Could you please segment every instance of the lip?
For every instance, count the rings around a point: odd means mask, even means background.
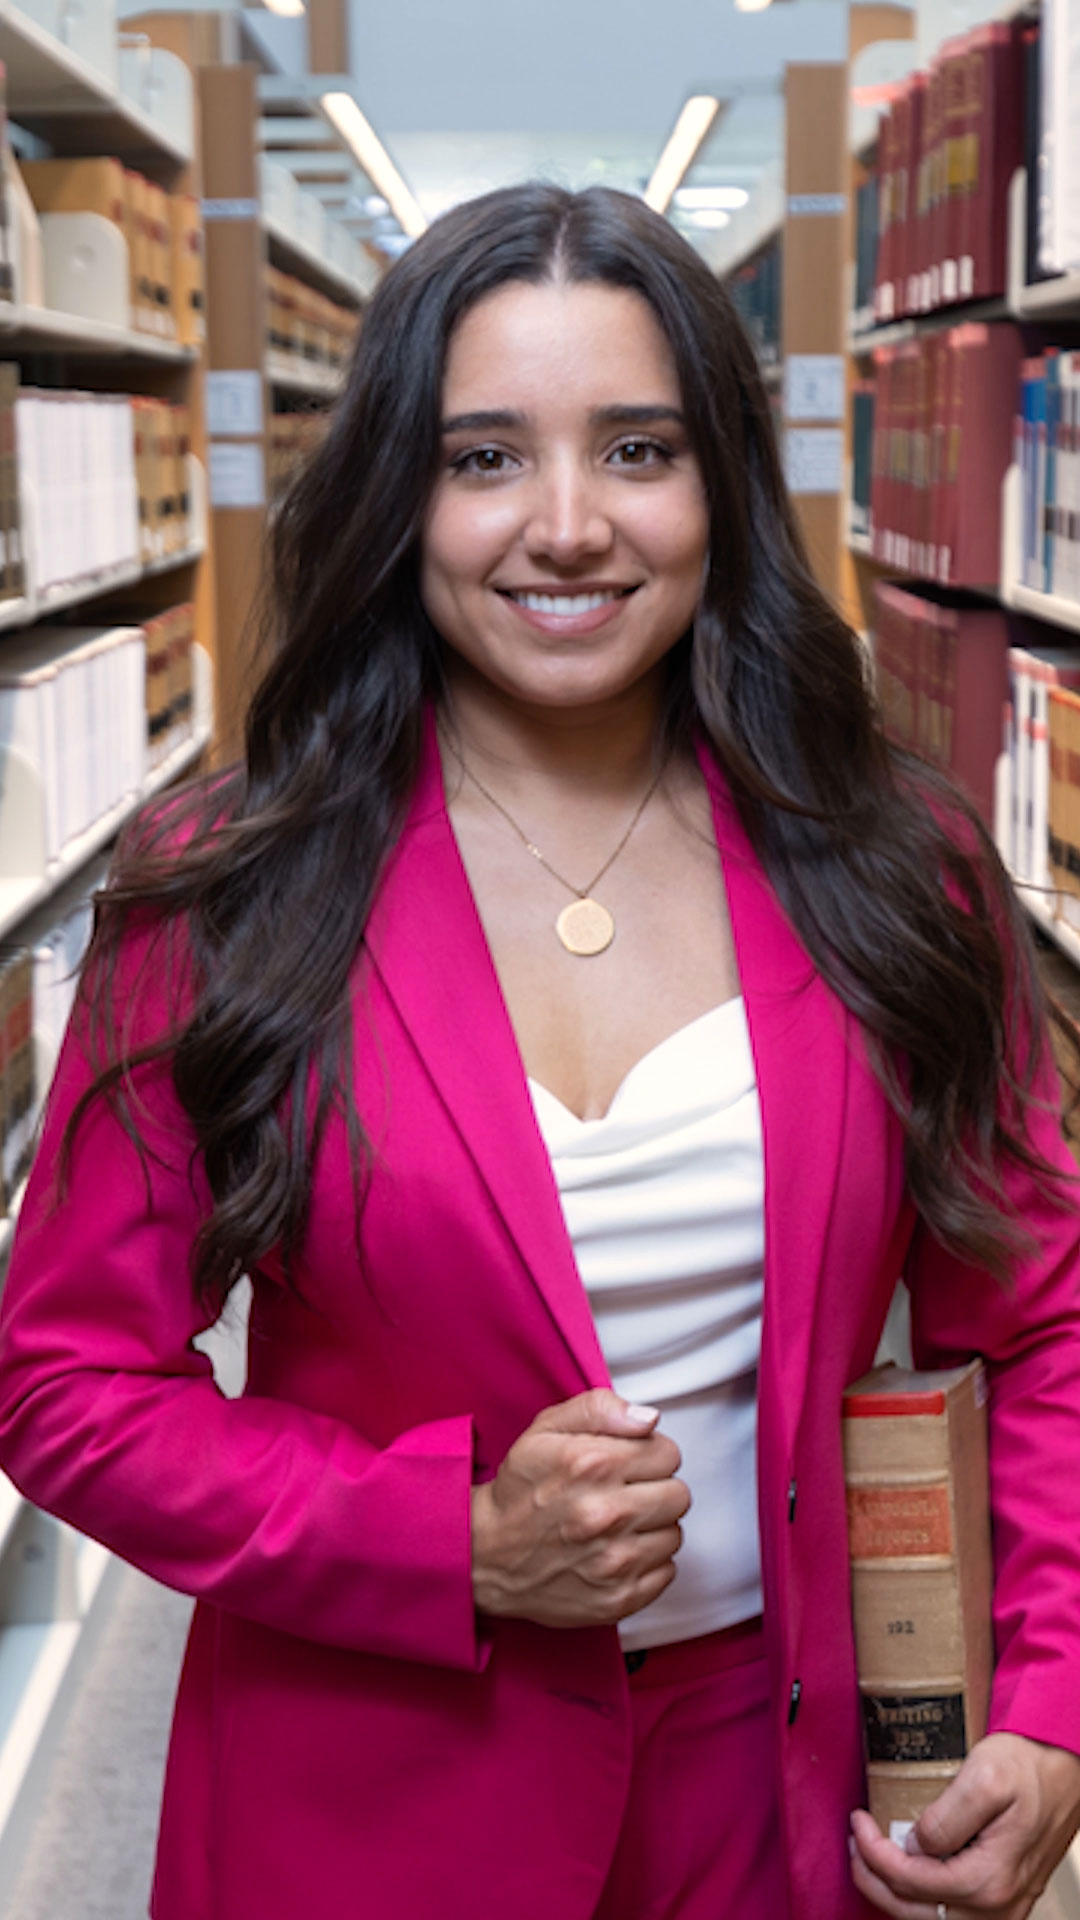
[[[606,581],[549,582],[496,589],[500,597],[526,623],[536,630],[554,635],[567,636],[590,634],[604,627],[619,615],[626,603],[638,590],[638,586]],[[616,596],[604,604],[577,614],[545,613],[525,606],[513,595],[526,594],[573,596],[602,593]]]

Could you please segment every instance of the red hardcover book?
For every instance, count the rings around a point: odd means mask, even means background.
[[[952,540],[945,577],[951,584],[996,589],[1000,579],[1001,505],[1003,479],[1013,455],[1014,413],[1008,398],[1018,391],[1022,350],[1020,330],[1010,323],[968,323],[951,331],[951,346],[955,356],[953,371],[952,439],[948,475]]]
[[[871,516],[873,553],[875,560],[891,562],[891,492],[889,475],[891,454],[892,370],[896,349],[879,347],[873,354],[875,393],[871,488]]]
[[[921,76],[921,99],[919,137],[919,163],[916,196],[914,312],[925,312],[930,306],[930,269],[933,255],[936,175],[936,144],[940,113],[939,86],[935,70],[933,66]]]
[[[965,244],[959,262],[959,286],[961,299],[996,297],[1006,292],[1008,191],[1012,176],[1023,163],[1024,90],[1025,86],[1022,34],[1016,21],[993,21],[972,31],[969,55],[969,93],[973,103],[969,151],[970,189]]]
[[[887,323],[894,318],[893,260],[895,247],[893,214],[895,181],[896,109],[894,102],[880,118],[877,146],[878,206],[878,244],[874,298],[874,316],[877,323]]]
[[[903,262],[899,311],[907,316],[920,311],[919,289],[921,249],[925,236],[922,204],[923,182],[923,128],[926,81],[925,73],[918,72],[909,76],[906,82],[908,105],[907,167]]]
[[[926,212],[926,268],[924,272],[924,301],[922,311],[942,305],[942,260],[945,254],[945,78],[942,55],[937,53],[926,74],[926,164],[928,168],[928,208]]]
[[[906,274],[909,197],[909,145],[911,124],[910,97],[906,82],[899,85],[891,110],[893,152],[890,272],[892,288],[891,303],[892,314],[898,316],[903,313]]]
[[[964,34],[946,41],[939,52],[942,75],[942,181],[943,203],[939,232],[940,296],[936,304],[947,305],[955,303],[959,296],[959,260],[962,241],[963,210],[969,104],[967,90],[967,60],[970,35]]]

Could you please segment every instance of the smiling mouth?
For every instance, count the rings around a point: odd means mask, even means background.
[[[568,617],[580,616],[630,596],[638,588],[632,586],[623,588],[570,594],[554,594],[532,591],[500,590],[504,596],[527,610],[541,614]]]

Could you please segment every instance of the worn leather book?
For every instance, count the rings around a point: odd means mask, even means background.
[[[941,1791],[985,1729],[993,1657],[991,1617],[992,1575],[988,1493],[985,1373],[978,1361],[942,1372],[920,1372],[891,1365],[872,1369],[845,1392],[843,1430],[854,1626],[871,1811],[885,1833],[901,1839],[907,1826]]]

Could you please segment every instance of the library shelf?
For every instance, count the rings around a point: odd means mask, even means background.
[[[311,395],[322,398],[335,398],[341,390],[343,375],[340,370],[324,366],[307,365],[295,356],[270,352],[266,355],[264,369],[266,382],[277,391]]]
[[[1015,881],[1014,885],[1018,897],[1026,912],[1035,924],[1076,967],[1080,970],[1080,933],[1055,914],[1044,893],[1031,887],[1028,883]]]
[[[62,350],[88,357],[104,356],[143,360],[166,365],[194,365],[198,358],[199,349],[147,333],[48,308],[11,303],[0,305],[0,351],[23,348],[27,350]]]
[[[991,299],[937,308],[929,312],[861,330],[852,329],[848,336],[849,352],[856,357],[868,357],[876,348],[899,345],[930,332],[971,322],[988,322],[1010,318],[1012,310],[1005,296]]]
[[[1044,593],[1015,582],[1002,589],[1002,603],[1014,610],[1075,633],[1080,633],[1080,602],[1068,600],[1053,594]]]
[[[205,554],[205,542],[199,541],[183,549],[142,564],[132,563],[105,570],[67,585],[48,588],[41,594],[32,594],[0,602],[0,632],[25,627],[55,614],[92,601],[109,593],[184,567],[197,561]]]
[[[1026,211],[1027,205],[1027,171],[1021,168],[1015,172],[1010,183],[1008,203],[1008,295],[1010,310],[1018,319],[1041,321],[1080,319],[1080,272],[1075,271],[1026,284],[1023,277],[1027,251]]]
[[[59,1522],[35,1514],[29,1503],[20,1500],[6,1554],[0,1557],[0,1583],[14,1594],[16,1621],[0,1628],[0,1901],[8,1902],[33,1819],[47,1789],[49,1766],[89,1656],[107,1613],[122,1564],[96,1541],[78,1540]],[[65,1595],[50,1612],[48,1601],[39,1600],[40,1617],[18,1619],[18,1599],[22,1575],[20,1547],[28,1524],[39,1536],[28,1543],[57,1565]]]
[[[1002,489],[1002,525],[1000,579],[1000,598],[1004,606],[1073,633],[1080,633],[1080,602],[1055,594],[1030,587],[1020,580],[1021,545],[1022,486],[1019,466],[1013,461],[1007,470]]]
[[[373,262],[371,285],[366,286],[326,260],[321,255],[264,213],[263,224],[270,262],[282,271],[293,274],[329,297],[357,307],[370,292],[377,276]]]
[[[16,1191],[5,1215],[0,1221],[0,1269],[6,1260],[14,1234],[26,1187],[25,1178]],[[0,1472],[0,1557],[10,1527],[6,1519],[7,1512],[6,1495],[8,1484],[5,1477]]]
[[[873,561],[874,557],[872,536],[868,533],[862,533],[855,531],[849,531],[847,538],[848,550],[861,559]]]
[[[212,729],[208,722],[202,722],[153,769],[137,793],[126,796],[82,833],[68,842],[59,859],[45,873],[0,877],[0,940],[13,931],[27,916],[51,897],[115,837],[124,825],[147,800],[155,796],[192,767],[209,743]]]
[[[51,140],[73,152],[93,150],[94,146],[129,159],[142,155],[162,156],[178,164],[189,164],[193,158],[192,140],[171,136],[157,116],[151,114],[100,71],[9,0],[0,0],[0,59],[4,63],[11,116],[34,133],[47,129]]]

